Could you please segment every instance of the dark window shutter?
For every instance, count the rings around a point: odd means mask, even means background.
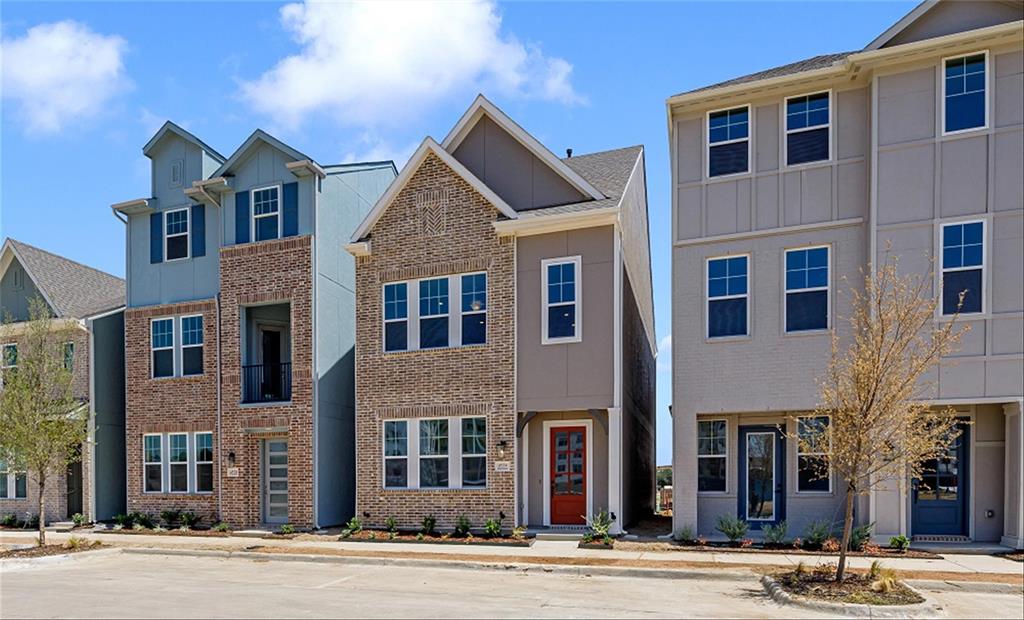
[[[250,210],[249,200],[250,196],[248,191],[235,192],[235,243],[238,244],[249,242],[250,226],[249,228]]]
[[[282,236],[285,237],[298,235],[298,182],[283,184],[283,223]]]
[[[163,212],[157,212],[150,215],[150,221],[151,239],[150,248],[151,252],[150,263],[160,263],[163,259]]]
[[[205,205],[200,204],[191,207],[191,231],[192,257],[198,257],[205,256]]]

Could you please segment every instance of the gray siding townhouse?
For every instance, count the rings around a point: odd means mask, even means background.
[[[357,258],[357,511],[368,525],[381,526],[392,516],[403,527],[418,527],[425,516],[434,515],[440,527],[451,528],[462,514],[476,527],[503,516],[506,529],[517,524],[540,527],[578,526],[601,509],[615,514],[617,531],[654,510],[654,329],[643,147],[635,146],[560,159],[483,96],[478,97],[441,143],[427,137],[354,234],[349,249]]]
[[[66,329],[70,339],[64,344],[65,364],[72,370],[72,395],[89,408],[89,437],[82,447],[81,460],[71,465],[63,475],[48,477],[45,487],[45,523],[66,520],[79,512],[92,521],[109,519],[125,510],[124,463],[124,360],[123,351],[125,283],[122,279],[16,240],[7,238],[0,252],[0,346],[1,353],[0,386],[2,390],[2,373],[17,369],[19,342],[26,332],[32,299],[43,299],[56,329]],[[20,519],[39,513],[36,480],[0,460],[0,515],[14,514]]]
[[[811,519],[840,519],[844,495],[836,479],[816,479],[805,466],[808,460],[778,429],[778,425],[828,424],[828,418],[797,420],[818,403],[817,381],[830,358],[830,331],[846,327],[837,318],[849,315],[849,303],[841,291],[873,261],[884,262],[889,246],[904,269],[926,274],[935,256],[935,285],[944,284],[939,322],[955,312],[958,292],[967,290],[960,321],[972,327],[958,352],[942,362],[931,403],[954,407],[969,424],[958,442],[923,480],[906,480],[857,501],[856,521],[873,524],[879,540],[899,533],[921,539],[992,541],[1018,548],[1024,546],[1022,431],[1024,383],[1024,130],[1024,46],[1022,2],[926,1],[860,51],[819,56],[671,97],[667,100],[673,182],[673,339],[674,527],[693,526],[702,534],[713,534],[718,515],[739,515],[757,528],[786,519],[792,535],[800,535]]]
[[[127,268],[126,352],[127,376],[127,509],[154,514],[166,509],[191,510],[209,522],[222,521],[236,528],[290,523],[303,529],[342,523],[354,513],[354,259],[343,250],[349,236],[396,174],[391,161],[324,166],[264,132],[257,130],[228,158],[183,129],[168,121],[142,149],[152,163],[150,196],[112,205],[126,226]]]

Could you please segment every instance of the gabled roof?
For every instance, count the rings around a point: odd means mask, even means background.
[[[564,158],[562,162],[586,179],[602,192],[606,197],[600,200],[592,200],[520,211],[519,216],[523,219],[582,212],[617,207],[622,197],[631,173],[643,151],[642,145],[627,147]]]
[[[19,241],[7,238],[0,255],[4,272],[10,264],[9,253],[17,259],[58,318],[70,318],[81,319],[123,306],[125,302],[125,281],[115,276]]]
[[[149,156],[152,150],[168,133],[172,133],[204,150],[219,162],[224,162],[224,156],[189,132],[171,121],[168,120],[146,144],[143,148],[144,155]]]
[[[940,0],[924,0],[906,15],[890,27],[865,47],[864,51],[879,49],[909,27],[938,4]]]
[[[606,198],[600,191],[555,155],[480,93],[472,104],[442,142],[442,147],[449,153],[453,153],[480,119],[485,115],[516,139],[521,144],[550,167],[558,175],[583,194],[597,201]]]
[[[676,94],[672,97],[731,86],[810,71],[829,67],[846,59],[852,52],[842,52],[844,53],[825,54],[760,71],[721,82]]]
[[[427,136],[405,165],[397,178],[393,180],[387,190],[380,198],[353,234],[351,240],[357,242],[366,236],[412,177],[429,154],[433,154],[442,160],[446,165],[467,182],[506,217],[515,220],[519,215],[500,197],[432,138]]]
[[[211,178],[230,175],[232,168],[244,158],[260,142],[267,144],[283,152],[294,160],[306,160],[315,163],[313,159],[291,147],[262,130],[257,128],[215,172],[210,175]]]

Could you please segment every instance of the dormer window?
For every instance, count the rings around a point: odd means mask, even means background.
[[[165,253],[167,261],[189,258],[189,208],[165,211]]]
[[[279,191],[279,187],[274,186],[252,190],[253,218],[253,237],[255,241],[260,241],[281,238],[281,225]]]

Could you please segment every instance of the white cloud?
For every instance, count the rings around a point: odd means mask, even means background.
[[[583,102],[570,83],[572,65],[564,59],[545,56],[537,45],[521,43],[515,36],[501,31],[502,20],[495,4],[489,0],[466,2],[428,2],[292,3],[280,9],[282,24],[302,47],[298,54],[285,57],[254,81],[242,81],[242,96],[253,108],[284,127],[294,128],[311,115],[321,113],[341,123],[371,125],[390,121],[395,122],[450,95],[477,89],[513,96],[543,99],[569,104]]]
[[[666,372],[670,372],[672,367],[672,339],[671,335],[666,335],[660,339],[658,343],[657,362],[657,370],[659,373]]]
[[[414,142],[396,147],[389,141],[382,139],[371,133],[365,133],[360,138],[356,147],[346,152],[341,159],[342,163],[346,163],[390,160],[394,162],[397,168],[401,170],[418,146],[420,142]]]
[[[29,133],[56,133],[69,124],[99,114],[113,97],[131,85],[125,74],[123,59],[127,44],[121,36],[97,34],[84,24],[69,20],[33,26],[22,37],[4,38],[0,44],[3,71],[2,84],[3,97],[14,101]]]

